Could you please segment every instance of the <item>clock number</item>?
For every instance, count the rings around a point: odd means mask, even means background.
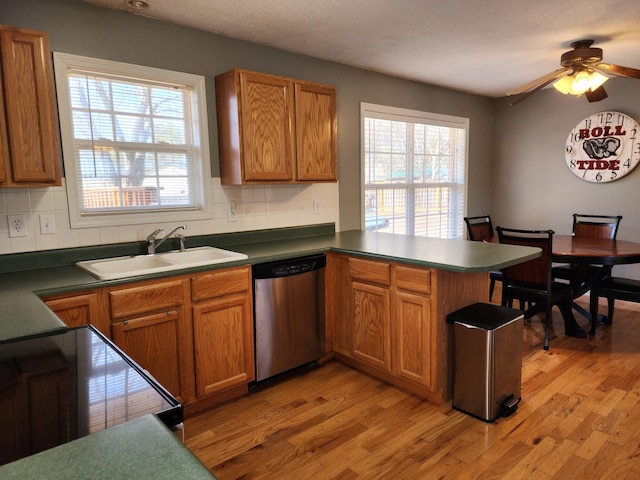
[[[610,180],[614,180],[616,179],[618,175],[615,171],[611,171],[610,174],[611,172]]]
[[[586,118],[585,121],[585,128],[590,129],[591,127],[592,122],[591,118]]]
[[[625,116],[622,114],[618,114],[618,125],[619,125],[623,126],[625,121]]]
[[[577,166],[576,160],[574,159],[572,159],[570,163],[570,168],[575,169]]]
[[[605,112],[600,114],[599,115],[600,119],[599,123],[602,124],[609,124],[612,122],[613,114],[612,112]]]
[[[629,157],[623,164],[624,167],[628,169],[631,168],[631,160]]]
[[[573,148],[572,145],[567,145],[566,148],[566,152],[567,154],[571,154],[573,152]]]
[[[629,138],[632,140],[636,140],[637,130],[638,129],[634,128],[629,131],[631,132]]]

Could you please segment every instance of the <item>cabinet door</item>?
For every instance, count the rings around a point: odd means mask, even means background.
[[[241,120],[244,181],[293,181],[292,158],[293,153],[291,129],[292,114],[291,109],[293,96],[291,83],[285,78],[246,72],[241,72],[240,76],[241,88]]]
[[[337,181],[337,134],[336,111],[336,93],[334,87],[305,83],[295,83],[296,153],[297,179],[301,181]]]
[[[182,337],[180,329],[181,323],[185,322],[183,309],[179,308],[165,312],[143,316],[112,324],[113,340],[121,349],[143,368],[149,371],[154,378],[175,396],[183,398],[185,393],[181,387],[181,366],[183,362],[182,352],[186,350],[181,341]]]
[[[388,288],[354,281],[351,285],[353,320],[353,354],[355,358],[386,371],[391,371],[390,305],[390,294]]]
[[[431,344],[431,304],[428,296],[405,292],[396,292],[395,318],[396,334],[394,357],[394,373],[399,376],[431,388],[431,354],[433,350]]]
[[[431,298],[432,284],[432,275],[429,269],[412,267],[401,265],[395,265],[396,286],[395,295],[392,300],[394,304],[394,324],[396,328],[394,342],[394,373],[398,376],[433,389],[435,374],[431,370],[438,358],[434,358],[438,350],[433,343],[432,326],[433,319]]]
[[[26,185],[61,185],[58,144],[57,121],[55,109],[52,70],[47,36],[43,33],[3,26],[0,30],[0,44],[2,64],[2,74],[6,123],[3,134],[6,138],[7,152],[0,146],[5,166],[10,165],[10,175],[6,175],[5,185],[15,186]]]
[[[246,384],[254,379],[254,354],[252,310],[251,295],[242,294],[223,297],[205,302],[193,307],[193,321],[196,383],[196,392],[198,397],[227,389],[240,384]]]
[[[92,324],[110,339],[110,329],[101,305],[99,292],[87,292],[85,293],[53,298],[45,298],[44,300],[48,307],[69,327],[76,327],[84,325]]]

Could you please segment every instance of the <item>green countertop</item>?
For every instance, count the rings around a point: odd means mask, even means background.
[[[150,414],[127,422],[16,461],[0,467],[0,476],[3,480],[16,479],[70,480],[77,479],[109,480],[143,478],[151,480],[168,480],[185,479],[194,480],[215,478],[204,466],[167,428],[155,415]]]
[[[359,231],[342,232],[246,243],[218,245],[213,235],[210,244],[247,254],[248,260],[193,268],[187,271],[196,272],[228,267],[243,264],[252,264],[330,251],[395,261],[426,267],[465,273],[487,272],[525,261],[539,256],[539,249],[535,248],[460,240],[448,240]],[[66,293],[117,284],[128,283],[145,278],[159,278],[175,275],[186,271],[173,271],[148,276],[106,281],[99,280],[77,267],[71,264],[0,273],[0,341],[65,328],[64,324],[42,303],[39,296]],[[197,246],[203,244],[202,239]]]

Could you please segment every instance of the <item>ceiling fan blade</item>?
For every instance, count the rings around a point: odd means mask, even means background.
[[[595,102],[600,101],[604,99],[608,96],[602,85],[593,91],[588,90],[590,91],[585,92],[585,95],[589,102]]]
[[[507,96],[516,95],[523,93],[529,90],[534,89],[540,84],[547,85],[551,82],[564,76],[570,72],[572,68],[563,67],[527,83],[506,93]]]
[[[600,63],[592,65],[595,69],[599,70],[605,73],[612,74],[620,76],[633,78],[640,79],[640,70],[634,68],[615,65],[613,64]]]
[[[525,92],[521,95],[514,101],[509,105],[512,106],[523,101],[533,94],[542,89],[549,84],[555,80],[557,79],[555,78],[549,78],[544,82],[540,84],[536,87],[526,92]]]

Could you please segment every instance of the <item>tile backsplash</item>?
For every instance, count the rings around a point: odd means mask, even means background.
[[[337,183],[300,185],[238,186],[222,186],[219,178],[211,178],[213,219],[186,221],[187,245],[189,236],[256,230],[333,222],[339,232],[339,189]],[[70,229],[67,196],[63,178],[63,187],[31,188],[10,188],[0,189],[0,254],[68,248],[144,240],[156,227],[171,228],[176,222],[165,224],[152,223],[140,225],[74,229]],[[26,236],[10,237],[7,216],[21,213],[25,220]],[[54,220],[55,233],[41,234],[40,218],[43,214]],[[229,205],[235,205],[236,221],[229,221],[227,209]]]

